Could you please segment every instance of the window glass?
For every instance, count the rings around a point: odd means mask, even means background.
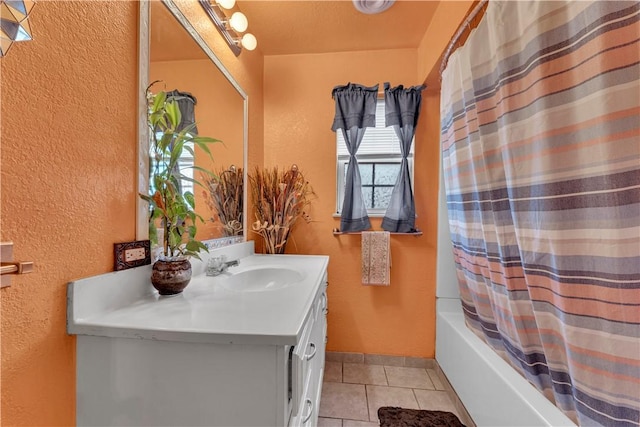
[[[362,190],[363,195],[364,199],[364,204],[366,205],[367,209],[372,209],[373,207],[373,191],[372,187],[363,187]]]
[[[364,201],[370,214],[377,215],[383,215],[389,204],[392,191],[399,174],[401,157],[400,144],[393,127],[385,127],[384,99],[378,99],[376,114],[376,128],[367,128],[356,156],[358,160],[361,177],[362,192]],[[338,171],[337,208],[337,212],[340,213],[343,202],[347,165],[349,161],[349,156],[343,136],[342,131],[337,131],[336,135],[338,160],[337,167]],[[408,158],[410,171],[413,183],[413,144]]]
[[[395,185],[400,169],[399,163],[395,163],[391,164],[387,163],[381,163],[376,166],[376,182],[381,185]]]
[[[369,186],[373,185],[373,164],[371,163],[359,163],[359,168],[361,176],[362,184],[364,186]],[[346,167],[345,169],[345,174],[346,172]]]
[[[391,195],[393,187],[375,187],[374,193],[373,208],[381,208],[386,209],[390,203]]]

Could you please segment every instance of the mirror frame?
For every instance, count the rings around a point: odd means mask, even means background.
[[[149,132],[146,119],[147,113],[146,89],[149,84],[150,56],[150,6],[149,2],[154,0],[139,0],[138,63],[139,76],[138,119],[138,159],[137,172],[138,192],[147,195],[149,188]],[[248,96],[226,67],[172,0],[161,0],[161,1],[222,73],[243,99],[243,230],[242,241],[247,241],[248,163]],[[138,196],[136,214],[136,240],[149,240],[148,203]],[[203,241],[216,241],[215,247],[239,242],[239,236],[201,239]]]

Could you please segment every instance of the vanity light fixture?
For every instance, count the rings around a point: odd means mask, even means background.
[[[0,0],[0,57],[4,57],[14,42],[19,41],[25,41],[32,40],[31,27],[28,18],[31,11],[35,3],[33,0]]]
[[[234,0],[216,0],[217,5],[222,8],[227,10],[232,9],[235,5],[236,1]]]
[[[253,34],[249,33],[245,33],[240,40],[236,40],[236,43],[240,43],[242,47],[250,51],[254,50],[257,46],[257,40],[256,38]]]
[[[243,48],[247,50],[254,50],[257,46],[257,39],[252,34],[248,33],[242,34],[248,29],[248,21],[246,17],[242,12],[235,11],[229,17],[225,11],[231,9],[235,6],[235,0],[198,0],[201,5],[229,46],[235,55],[239,56]]]
[[[248,21],[245,15],[241,12],[234,12],[228,20],[229,25],[234,31],[239,32],[243,32],[247,30],[248,26]]]

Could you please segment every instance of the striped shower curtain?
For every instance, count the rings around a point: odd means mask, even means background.
[[[453,53],[442,76],[441,111],[441,135],[449,222],[463,309],[469,327],[579,425],[639,426],[640,398],[640,2],[600,1],[490,1],[485,16],[464,45]]]

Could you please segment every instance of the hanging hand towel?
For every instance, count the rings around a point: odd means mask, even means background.
[[[390,233],[385,231],[367,232],[362,231],[362,239],[361,243],[362,247],[362,285],[375,285],[390,286],[390,281],[391,254],[390,252]]]

